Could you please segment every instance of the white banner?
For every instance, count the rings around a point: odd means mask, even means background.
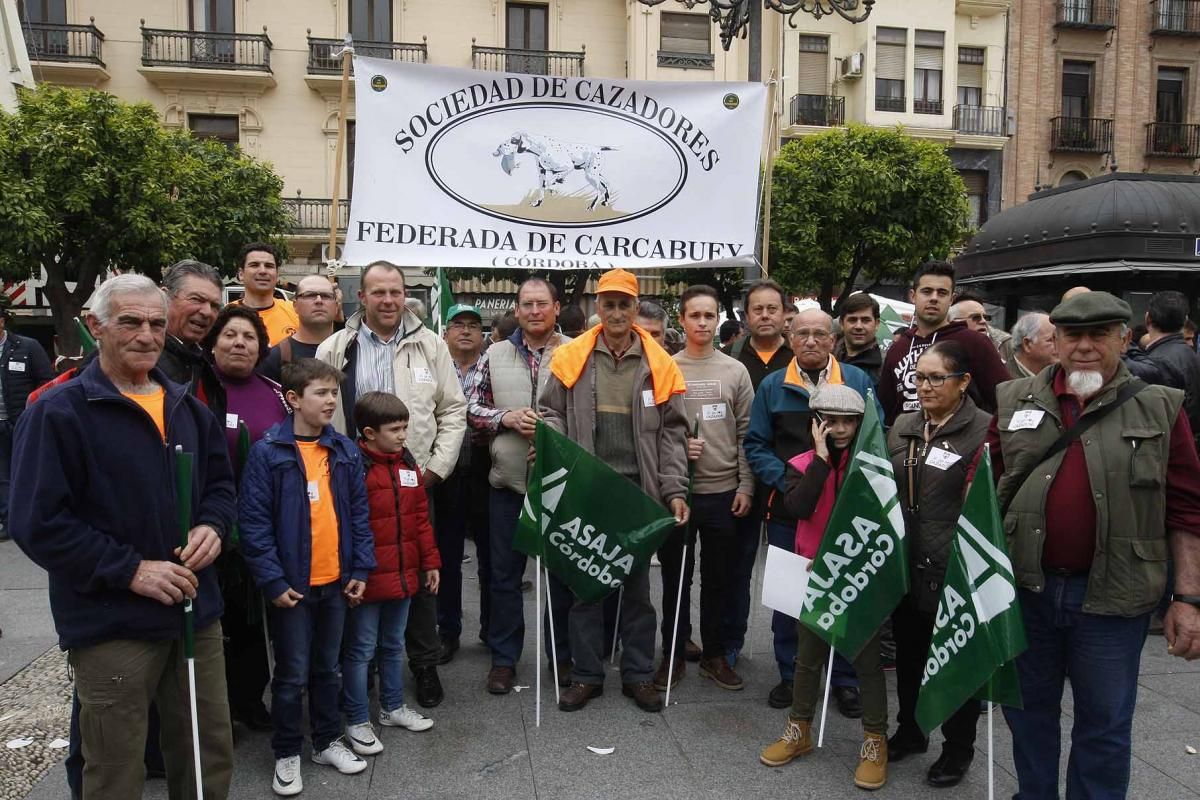
[[[699,82],[651,82],[496,73],[355,57],[356,117],[354,187],[344,261],[358,267],[382,258],[403,266],[483,268],[588,269],[656,267],[719,261],[733,266],[754,261],[759,175],[766,92],[762,84]]]

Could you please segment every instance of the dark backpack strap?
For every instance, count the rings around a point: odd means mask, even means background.
[[[292,352],[291,337],[287,337],[279,343],[280,353],[280,361],[281,365],[291,363],[293,354]]]
[[[1081,416],[1075,426],[1064,431],[1043,455],[1030,465],[1017,479],[1014,483],[1015,488],[1001,507],[1001,517],[1003,518],[1023,485],[1038,467],[1064,450],[1084,433],[1145,388],[1147,384],[1138,378],[1134,378],[1118,392],[1110,404],[1092,413]]]

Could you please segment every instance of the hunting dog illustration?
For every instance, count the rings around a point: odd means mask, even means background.
[[[547,136],[518,131],[500,145],[492,155],[501,157],[501,167],[508,175],[519,166],[516,160],[517,155],[528,152],[537,156],[540,184],[530,205],[536,207],[541,205],[547,191],[553,191],[564,182],[571,172],[580,169],[596,193],[588,207],[589,212],[598,205],[610,205],[612,197],[609,183],[602,173],[603,164],[602,153],[619,149],[614,147],[572,143]]]

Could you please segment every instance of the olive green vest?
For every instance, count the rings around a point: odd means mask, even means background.
[[[1083,610],[1089,613],[1131,617],[1152,610],[1161,598],[1166,584],[1168,544],[1165,527],[1167,467],[1170,435],[1183,403],[1183,392],[1162,386],[1148,386],[1084,433],[1081,437],[1096,511],[1096,541]],[[1015,576],[1020,586],[1039,593],[1044,587],[1042,552],[1045,536],[1045,503],[1050,486],[1065,456],[1065,450],[1043,463],[1037,463],[1063,431],[1059,403],[1052,386],[1058,366],[1042,370],[1037,376],[1001,383],[997,388],[997,418],[1005,471],[997,486],[1000,503],[1016,493],[1004,521]],[[1084,409],[1084,417],[1107,405],[1132,376],[1122,364],[1116,375]],[[1045,411],[1036,429],[1009,430],[1014,414],[1023,410]],[[1035,467],[1020,487],[1014,481],[1031,466]]]
[[[508,410],[529,407],[537,409],[537,397],[549,377],[548,366],[554,349],[570,341],[570,338],[557,333],[552,335],[542,353],[538,374],[538,386],[536,392],[533,387],[530,367],[524,356],[511,341],[506,340],[493,344],[487,351],[493,404],[495,408]],[[526,490],[527,458],[530,442],[516,431],[501,426],[492,441],[490,447],[492,466],[488,477],[491,486],[524,494]]]

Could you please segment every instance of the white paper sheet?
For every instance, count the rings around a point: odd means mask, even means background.
[[[762,604],[791,617],[798,619],[802,610],[805,591],[810,574],[808,568],[811,560],[773,545],[768,547],[762,592]]]

